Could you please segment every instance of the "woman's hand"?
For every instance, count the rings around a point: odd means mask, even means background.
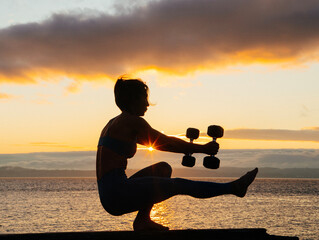
[[[210,155],[214,155],[217,154],[217,153],[219,149],[219,144],[217,142],[213,141],[209,142],[203,145],[203,153]]]

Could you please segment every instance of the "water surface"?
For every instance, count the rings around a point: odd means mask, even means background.
[[[239,198],[229,195],[206,199],[197,199],[187,196],[176,196],[153,207],[152,214],[152,219],[171,228],[169,229],[194,229],[217,228],[266,228],[269,234],[288,236],[297,236],[301,239],[319,239],[319,179],[257,179],[250,188],[246,198]],[[2,178],[0,182],[0,214],[1,218],[0,225],[0,233],[45,232],[78,231],[101,231],[132,230],[132,223],[135,217],[136,213],[127,214],[119,217],[112,216],[104,211],[99,201],[95,178]],[[220,182],[225,182],[231,179],[209,179],[199,179]]]

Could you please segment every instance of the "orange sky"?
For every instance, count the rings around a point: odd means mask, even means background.
[[[40,19],[32,16],[31,6],[22,9],[18,2],[13,1],[18,12],[25,17],[14,24],[3,25],[0,29],[0,106],[2,114],[0,128],[0,153],[7,153],[94,150],[100,130],[108,120],[119,113],[113,98],[113,83],[119,75],[127,73],[145,80],[150,88],[151,100],[156,105],[151,107],[145,117],[153,127],[170,135],[183,134],[188,127],[198,127],[204,134],[208,125],[219,124],[225,128],[225,138],[220,141],[226,149],[241,148],[318,148],[319,138],[318,121],[319,117],[318,102],[319,76],[318,53],[319,42],[317,1],[282,0],[278,1],[261,0],[223,1],[169,1],[165,0],[137,5],[128,11],[116,11],[98,10],[97,3],[92,3],[96,8],[89,11],[84,7],[72,12],[76,5],[69,3],[68,10],[51,10],[49,2],[40,6],[44,14]],[[7,17],[7,22],[11,21],[4,11],[1,18]]]

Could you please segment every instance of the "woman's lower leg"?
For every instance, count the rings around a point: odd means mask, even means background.
[[[150,204],[150,205],[138,211],[137,215],[134,221],[133,226],[134,231],[149,230],[168,230],[169,228],[161,225],[151,220],[150,215],[153,204]],[[169,178],[171,177],[172,169],[170,165],[165,162],[160,162],[158,163],[143,169],[131,176],[131,179],[136,178],[150,176],[166,177]]]
[[[247,173],[240,178],[234,181],[227,183],[220,183],[208,182],[194,181],[185,179],[177,178],[175,179],[176,183],[176,191],[179,191],[178,194],[182,194],[189,195],[196,198],[208,198],[227,194],[231,194],[235,195],[239,197],[244,197],[247,191],[248,186],[253,182],[258,172],[257,167],[255,169]]]

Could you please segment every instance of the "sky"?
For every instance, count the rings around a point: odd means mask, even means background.
[[[120,113],[114,102],[113,88],[116,78],[124,74],[140,78],[147,83],[150,89],[150,100],[153,104],[144,117],[152,127],[169,135],[182,137],[188,127],[200,128],[201,136],[196,142],[203,143],[210,140],[205,133],[209,125],[222,125],[225,130],[225,136],[219,140],[222,155],[232,156],[228,163],[244,165],[318,167],[319,157],[319,94],[319,2],[314,0],[232,0],[220,1],[190,0],[160,1],[54,0],[29,1],[17,0],[0,0],[0,165],[16,165],[32,167],[81,168],[94,165],[94,154],[100,132],[108,120]],[[238,153],[232,150],[239,151],[244,156],[254,153],[253,161],[240,157],[235,161]],[[54,161],[51,165],[45,160]],[[296,159],[301,159],[298,165]]]

